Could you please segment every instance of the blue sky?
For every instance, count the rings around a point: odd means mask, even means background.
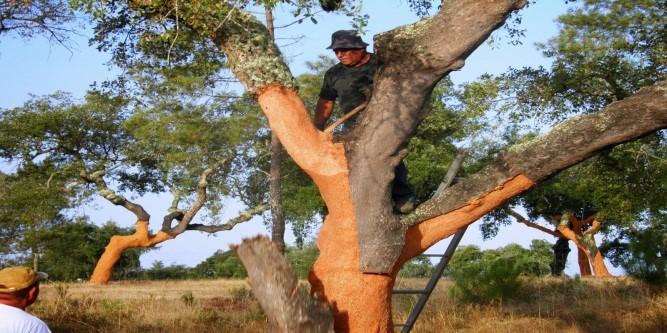
[[[23,104],[31,94],[38,95],[48,94],[60,90],[72,93],[76,97],[82,97],[91,84],[114,78],[118,70],[107,67],[108,55],[88,46],[89,30],[82,30],[81,35],[73,39],[73,48],[69,50],[40,38],[25,40],[7,36],[0,40],[0,108],[10,108]],[[539,1],[523,11],[522,27],[527,30],[522,45],[514,46],[506,44],[504,39],[494,47],[484,44],[467,59],[466,64],[461,70],[451,74],[451,78],[457,83],[473,80],[483,73],[501,73],[511,66],[516,67],[546,65],[547,61],[533,45],[537,42],[543,42],[557,33],[556,17],[567,9],[562,0]],[[304,63],[316,60],[319,54],[334,56],[325,48],[329,45],[331,33],[337,30],[350,28],[349,17],[322,13],[317,16],[318,24],[313,24],[308,20],[276,31],[278,42],[295,76],[308,70]],[[213,236],[192,232],[186,233],[141,257],[143,265],[148,267],[155,259],[168,263],[195,265],[219,249],[227,250],[229,244],[238,243],[242,238],[268,232],[261,222],[257,219],[251,222],[239,225],[232,232],[223,232]],[[390,0],[386,1],[368,1],[363,10],[371,16],[364,39],[371,44],[373,35],[419,19],[408,9],[406,0]],[[553,242],[552,238],[540,232],[521,226],[514,225],[504,228],[495,239],[483,242],[476,223],[468,230],[461,244],[475,244],[483,248],[494,248],[515,242],[527,247],[532,239],[539,238]],[[89,215],[93,221],[101,223],[112,219],[122,226],[132,226],[135,217],[123,209],[97,199],[93,204],[78,209],[75,213]],[[155,220],[160,220],[171,200],[168,196],[150,195],[134,199],[148,210]],[[283,8],[277,8],[275,14],[277,28],[295,19]],[[240,208],[236,202],[230,200],[223,215],[233,217]],[[577,272],[574,247],[569,262],[568,273]],[[447,240],[427,252],[443,252]],[[293,240],[288,231],[288,243]],[[157,228],[158,223],[153,222],[153,227]],[[6,163],[2,169],[8,169]]]

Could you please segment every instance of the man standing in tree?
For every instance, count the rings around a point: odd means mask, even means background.
[[[374,75],[378,67],[377,57],[373,54],[366,51],[367,44],[358,36],[354,30],[340,30],[332,33],[332,42],[328,49],[332,49],[340,62],[325,72],[324,82],[319,95],[319,99],[316,106],[314,124],[320,130],[324,129],[327,121],[332,114],[336,100],[340,100],[340,109],[344,115],[358,106],[369,100],[372,89]],[[407,180],[407,169],[402,160],[395,169],[395,177],[392,187],[392,198],[394,202],[394,207],[397,212],[406,213],[415,208],[415,195]],[[343,124],[343,130],[347,131],[354,127],[358,117],[355,115]]]
[[[0,270],[0,333],[51,333],[46,324],[39,319],[25,312],[26,308],[35,302],[39,294],[39,280],[45,278],[45,274],[35,272],[31,269],[26,267],[9,267]]]

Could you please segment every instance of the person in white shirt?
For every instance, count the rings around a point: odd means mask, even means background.
[[[40,279],[44,279],[46,275],[43,273],[38,273],[27,267],[8,267],[0,270],[0,333],[51,333],[47,325],[41,320],[25,311],[26,308],[35,302],[39,294],[39,283]]]

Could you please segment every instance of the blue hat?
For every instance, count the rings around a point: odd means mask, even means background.
[[[360,36],[358,36],[355,30],[340,30],[333,33],[331,38],[332,40],[331,45],[326,49],[358,49],[365,48],[368,44],[363,41]]]

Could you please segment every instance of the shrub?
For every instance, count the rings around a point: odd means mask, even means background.
[[[484,303],[511,298],[518,292],[521,282],[519,278],[521,271],[514,258],[506,256],[500,256],[484,255],[480,259],[468,262],[468,263],[450,271],[450,276],[454,281],[454,285],[451,291],[455,297],[457,297],[464,301],[471,302]]]

